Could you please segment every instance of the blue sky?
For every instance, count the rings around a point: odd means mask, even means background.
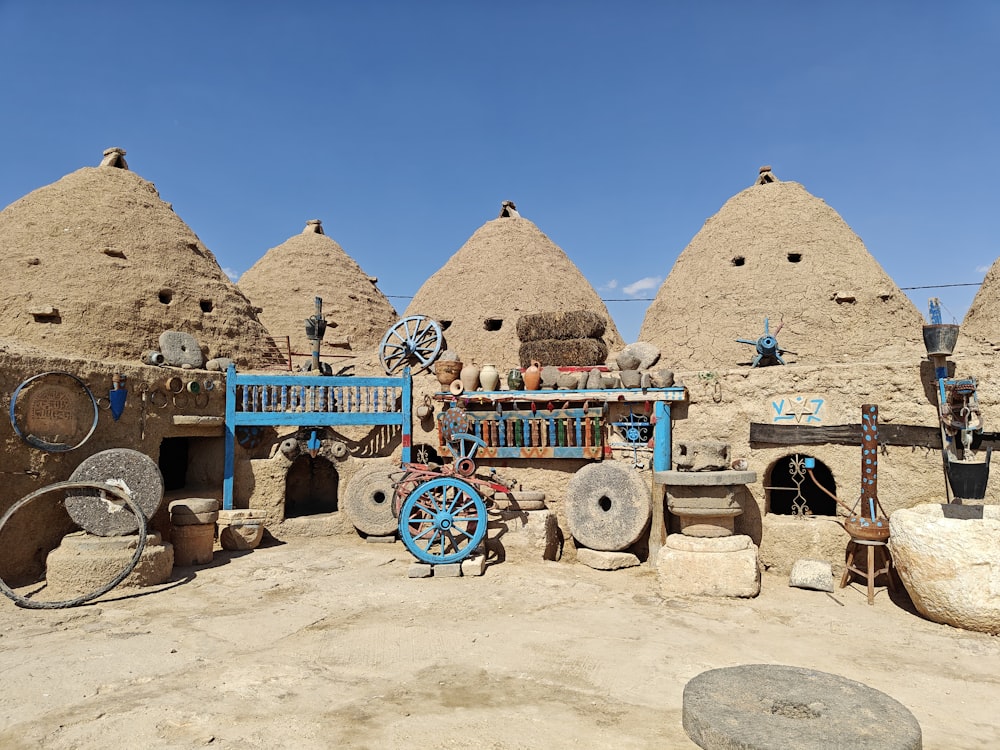
[[[231,273],[240,273],[315,217],[388,295],[411,295],[509,198],[565,251],[605,299],[652,298],[680,251],[727,199],[753,182],[760,164],[772,164],[779,179],[797,181],[837,210],[901,287],[978,282],[1000,253],[1000,59],[1000,2],[690,2],[555,0],[380,2],[136,2],[0,0],[0,208],[82,166],[98,164],[104,147],[123,146],[132,169],[152,182]],[[935,294],[959,321],[977,289],[973,286],[909,291],[921,311]],[[607,304],[626,340],[636,339],[648,301]]]

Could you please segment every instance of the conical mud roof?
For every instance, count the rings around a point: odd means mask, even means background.
[[[961,325],[959,338],[955,354],[993,353],[1000,351],[1000,258],[992,264],[969,308]]]
[[[328,327],[324,340],[324,350],[336,343],[348,344],[341,351],[375,350],[385,333],[398,319],[396,311],[376,285],[376,278],[368,276],[337,242],[325,235],[320,220],[310,220],[302,232],[270,250],[240,277],[238,286],[259,310],[259,317],[273,335],[279,337],[290,336],[293,351],[310,353],[313,345],[305,336],[304,320],[314,314],[314,297],[321,297]]]
[[[589,310],[604,316],[608,321],[604,339],[610,351],[620,349],[624,343],[606,307],[595,290],[567,255],[532,222],[519,216],[510,202],[505,202],[501,217],[483,224],[467,241],[418,291],[405,311],[405,315],[427,315],[442,324],[447,345],[465,362],[492,363],[503,367],[517,365],[520,342],[516,332],[517,319],[525,313]]]
[[[246,298],[227,277],[211,252],[158,194],[154,186],[126,168],[122,149],[108,149],[101,167],[80,169],[49,185],[36,190],[0,211],[0,247],[4,260],[4,273],[0,275],[0,338],[64,356],[128,361],[138,359],[144,350],[157,350],[161,332],[171,329],[190,333],[197,339],[207,357],[231,357],[244,367],[263,366],[279,356]]]
[[[680,255],[645,316],[639,339],[659,345],[669,363],[680,369],[710,370],[735,368],[754,359],[755,347],[737,342],[738,337],[755,341],[764,335],[764,320],[769,317],[771,335],[777,331],[778,346],[791,351],[785,362],[806,364],[920,359],[924,352],[921,337],[922,318],[913,304],[885,272],[838,213],[794,182],[780,182],[765,166],[756,184],[729,199],[717,214],[710,218]]]

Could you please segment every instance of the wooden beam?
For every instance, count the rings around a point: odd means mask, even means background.
[[[818,426],[790,425],[779,425],[764,423],[750,423],[750,444],[798,445],[837,444],[846,445],[861,445],[862,424]],[[881,422],[878,427],[879,445],[914,446],[941,450],[942,445],[939,428],[914,425],[901,425]]]

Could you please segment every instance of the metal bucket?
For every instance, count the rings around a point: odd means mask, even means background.
[[[923,326],[923,337],[926,350],[928,355],[951,355],[954,351],[959,331],[959,326],[954,324],[933,324]]]
[[[949,461],[947,465],[948,479],[955,497],[963,499],[984,499],[989,476],[990,462],[989,451],[985,462],[965,462]]]

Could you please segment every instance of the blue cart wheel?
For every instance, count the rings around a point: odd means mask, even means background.
[[[379,347],[379,355],[380,361],[387,375],[393,375],[409,364],[413,375],[428,367],[437,357],[441,349],[443,337],[439,323],[425,316],[417,315],[406,317],[400,320],[389,329],[381,341]]]
[[[484,441],[469,433],[454,433],[447,446],[455,461],[455,472],[464,477],[472,476],[476,471],[475,457],[478,449],[486,446]]]
[[[412,491],[404,502],[399,515],[399,534],[405,546],[418,560],[431,564],[442,564],[458,562],[470,555],[482,541],[487,531],[486,509],[482,498],[469,483],[449,477],[440,477],[420,484]]]

